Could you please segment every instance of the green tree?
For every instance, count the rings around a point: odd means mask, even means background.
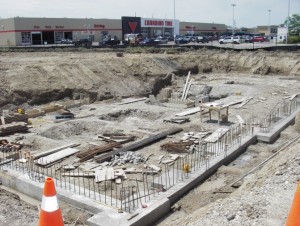
[[[292,16],[288,17],[289,18],[285,21],[285,25],[288,25],[289,31],[289,33],[293,35],[298,35],[299,37],[300,31],[300,14],[293,14]]]

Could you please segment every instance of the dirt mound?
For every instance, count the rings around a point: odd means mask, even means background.
[[[114,121],[122,121],[127,118],[130,117],[136,117],[144,119],[153,120],[160,118],[163,113],[156,113],[145,111],[140,110],[136,109],[127,109],[125,110],[121,110],[116,112],[110,113],[103,115],[99,116],[99,119],[103,120]]]
[[[0,99],[0,107],[9,103],[18,105],[26,102],[31,105],[46,103],[62,99],[66,97],[72,98],[73,94],[80,92],[89,95],[93,100],[102,99],[104,94],[109,92],[114,96],[124,96],[157,94],[159,90],[170,82],[170,76],[166,78],[167,73],[172,73],[179,76],[186,75],[190,70],[192,74],[205,73],[225,73],[229,75],[234,72],[241,72],[259,74],[300,75],[300,69],[299,52],[288,53],[286,52],[268,52],[264,51],[248,52],[243,51],[239,52],[231,51],[202,49],[201,50],[172,54],[134,54],[124,53],[123,57],[117,57],[115,53],[107,53],[96,51],[70,52],[14,52],[0,53],[1,60],[0,65],[1,74],[0,79],[1,96]]]
[[[62,123],[45,130],[39,134],[44,137],[56,140],[63,140],[75,135],[79,136],[83,134],[87,134],[91,133],[96,135],[102,133],[104,128],[106,124],[105,122],[97,121],[90,121],[78,120],[74,121],[70,121]]]

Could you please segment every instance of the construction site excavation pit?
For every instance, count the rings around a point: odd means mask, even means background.
[[[250,207],[235,199],[240,199],[241,189],[260,192],[260,188],[265,185],[262,174],[259,179],[251,175],[229,186],[253,168],[279,150],[278,146],[298,135],[297,128],[290,127],[279,136],[276,132],[284,129],[277,129],[278,125],[293,118],[300,106],[298,76],[300,67],[293,59],[300,53],[276,52],[242,52],[200,50],[176,54],[126,54],[118,58],[115,53],[77,52],[19,53],[20,57],[14,52],[1,53],[0,66],[3,72],[2,80],[6,82],[2,92],[6,99],[2,101],[0,165],[2,184],[39,200],[42,195],[41,190],[46,177],[54,178],[62,208],[77,208],[80,219],[73,221],[63,214],[66,223],[78,225],[100,225],[104,222],[108,225],[170,225],[187,223],[201,225],[201,218],[213,225],[228,225],[240,222],[274,225],[284,222],[288,209],[281,208],[277,213],[284,220],[270,220],[273,204],[260,215],[256,212],[263,206],[254,202]],[[294,191],[293,182],[295,175],[285,181],[285,192],[291,192],[291,198],[287,198],[283,205],[288,206]],[[241,205],[243,209],[234,212],[222,209],[228,200]],[[275,165],[266,169],[272,175],[279,171],[277,177],[289,175],[280,171],[284,167]],[[41,105],[32,105],[37,97],[46,93],[51,101],[43,100]],[[272,144],[262,143],[256,139],[274,133],[271,137]],[[215,205],[224,216],[217,219],[210,208]],[[63,97],[51,92],[56,89],[69,90]],[[4,214],[0,214],[4,222],[18,223]],[[35,225],[38,218],[38,209],[33,208],[34,222],[30,225]],[[20,93],[31,91],[36,95],[21,97]],[[292,150],[298,141],[294,139],[289,146]],[[24,73],[22,80],[17,76],[22,69]],[[266,168],[260,167],[255,172],[263,172]],[[278,159],[284,151],[274,157],[275,163]],[[267,199],[268,195],[260,196],[254,193],[259,198]],[[175,212],[164,219],[171,210]],[[279,65],[271,64],[276,59]]]

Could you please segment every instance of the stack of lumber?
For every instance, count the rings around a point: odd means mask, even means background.
[[[59,109],[63,108],[63,106],[56,104],[49,104],[51,105],[47,105],[41,108],[41,110],[45,112],[46,113],[54,112],[59,110]]]
[[[110,151],[114,148],[122,147],[121,146],[121,144],[117,142],[113,142],[115,143],[110,143],[103,146],[99,146],[91,148],[90,148],[86,151],[78,153],[77,156],[79,159],[80,157],[80,162],[83,162],[90,159],[99,154]]]
[[[30,110],[26,110],[26,112],[29,118],[34,118],[45,115],[45,111],[38,109],[28,109]]]
[[[26,123],[22,122],[15,122],[8,124],[4,125],[0,125],[0,136],[16,133],[29,131],[28,130],[28,128]]]
[[[2,126],[4,124],[8,124],[14,122],[23,122],[28,123],[28,114],[24,114],[14,113],[15,114],[10,114],[6,116],[2,117],[1,118],[1,122]]]
[[[186,152],[190,146],[194,144],[194,142],[192,141],[185,142],[181,141],[177,142],[171,142],[161,145],[161,147],[162,149],[167,151],[170,152],[175,152],[179,153]]]

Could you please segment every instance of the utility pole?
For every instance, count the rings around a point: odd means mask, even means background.
[[[271,11],[270,8],[268,11],[269,13],[268,17],[269,15],[268,20],[268,25],[269,35],[269,39],[271,35],[270,19],[270,15]]]
[[[232,32],[232,36],[234,36],[235,26],[235,22],[234,11],[234,7],[237,5],[235,4],[231,4],[231,5],[233,8],[233,23]]]

